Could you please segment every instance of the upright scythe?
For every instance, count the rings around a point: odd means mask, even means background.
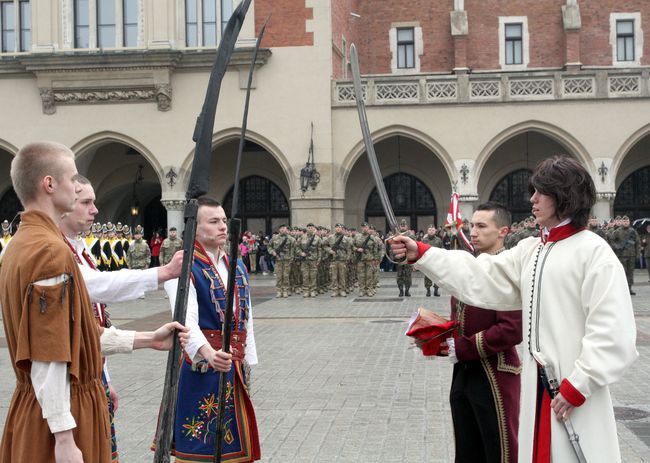
[[[196,144],[189,185],[186,194],[184,241],[184,253],[174,312],[174,320],[185,325],[190,275],[194,254],[194,244],[196,236],[196,220],[198,209],[197,198],[209,192],[209,170],[212,151],[212,138],[216,109],[219,97],[220,87],[251,1],[252,0],[242,0],[231,16],[224,31],[211,72],[204,102],[200,115],[197,120],[193,137]],[[177,338],[168,357],[164,388],[157,433],[154,463],[169,463],[177,396],[179,368],[181,360],[181,348]]]

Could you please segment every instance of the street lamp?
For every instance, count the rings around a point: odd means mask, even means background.
[[[136,193],[136,189],[137,185],[141,183],[144,179],[142,172],[144,167],[141,163],[138,167],[133,184],[131,203],[130,212],[132,217],[131,224],[131,228],[134,229],[136,217],[139,215],[139,204]]]
[[[320,174],[315,168],[313,148],[313,121],[311,124],[311,137],[308,158],[305,167],[302,168],[300,172],[300,188],[303,195],[310,188],[314,191],[320,180]]]

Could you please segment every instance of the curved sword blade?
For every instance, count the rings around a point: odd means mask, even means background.
[[[377,191],[390,228],[395,234],[399,234],[399,228],[389,199],[378,163],[376,154],[370,133],[365,106],[357,52],[356,47],[353,43],[350,48],[350,57],[354,86],[354,90],[356,102],[364,143],[373,176],[377,187]]]

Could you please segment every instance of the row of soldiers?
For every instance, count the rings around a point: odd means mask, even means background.
[[[336,224],[333,231],[309,222],[305,229],[297,227],[290,228],[284,224],[279,227],[278,233],[273,236],[268,246],[269,252],[275,259],[277,297],[287,297],[293,294],[300,294],[304,297],[315,297],[330,290],[331,297],[344,297],[351,293],[358,283],[359,296],[374,296],[379,283],[379,264],[383,255],[383,243],[376,229],[364,221],[359,232],[340,223]]]
[[[597,218],[593,216],[589,219],[588,226],[589,230],[597,234],[607,241],[610,246],[619,259],[624,268],[628,283],[630,294],[635,295],[632,286],[634,282],[634,270],[636,261],[639,257],[641,252],[641,239],[637,231],[631,225],[630,217],[626,216],[618,216],[602,224]],[[531,236],[539,236],[539,230],[532,216],[519,223],[513,223],[511,227],[510,233],[506,239],[506,248],[514,247],[521,240]]]
[[[119,223],[115,224],[109,222],[105,224],[95,223],[83,237],[87,248],[93,257],[99,270],[106,271],[115,271],[123,268],[140,269],[150,268],[151,263],[151,250],[147,242],[143,239],[144,229],[140,224],[135,227],[132,236],[130,226]],[[161,265],[167,265],[176,251],[182,249],[183,244],[181,239],[176,236],[176,230],[173,226],[169,231],[169,235],[162,243],[159,257]]]
[[[636,261],[639,257],[641,252],[641,240],[637,231],[632,227],[628,216],[618,216],[604,224],[600,224],[596,217],[591,217],[588,224],[589,229],[600,236],[607,241],[625,269],[630,295],[636,295],[632,288],[634,281],[634,270]]]

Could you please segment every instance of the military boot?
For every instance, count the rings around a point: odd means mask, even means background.
[[[410,285],[406,285],[405,288],[405,294],[403,294],[407,297],[411,297],[411,295],[409,291],[410,287]]]
[[[426,297],[430,297],[431,295],[431,291],[429,286],[426,290]]]
[[[403,285],[401,284],[398,285],[399,291],[399,296],[397,297],[403,297],[404,295]]]
[[[434,285],[434,296],[436,297],[440,297],[439,288],[437,285]]]

